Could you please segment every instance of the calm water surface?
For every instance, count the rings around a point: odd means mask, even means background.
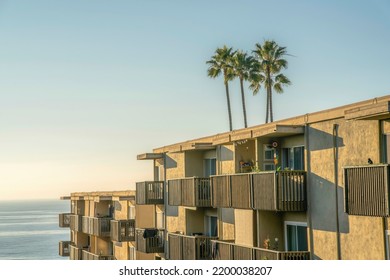
[[[13,260],[17,259],[30,260],[51,260],[53,259],[66,260],[67,258],[58,255],[58,245],[59,241],[66,241],[70,239],[69,228],[59,228],[58,223],[58,213],[70,213],[70,205],[69,201],[53,200],[37,200],[35,201],[0,201],[0,260]]]

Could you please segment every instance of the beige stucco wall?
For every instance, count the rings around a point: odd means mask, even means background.
[[[264,249],[264,241],[269,238],[271,242],[271,247],[274,243],[276,237],[279,241],[279,250],[284,250],[284,239],[283,218],[283,214],[270,211],[257,211],[258,219],[258,226],[259,230],[258,235],[259,242],[258,246]]]
[[[116,220],[127,220],[128,218],[128,207],[130,206],[130,202],[126,200],[124,201],[116,201],[114,202],[115,208],[115,212],[114,216]]]
[[[189,151],[185,152],[185,177],[192,177],[194,176],[203,177],[204,170],[203,169],[204,152],[200,151]]]
[[[114,255],[115,259],[120,260],[125,260],[129,259],[129,247],[128,242],[115,242],[113,247]]]
[[[218,208],[218,235],[219,239],[224,240],[235,240],[235,224],[234,209],[226,209]]]
[[[155,254],[150,253],[150,254],[145,253],[137,251],[136,252],[136,259],[139,260],[154,260],[155,258]]]
[[[191,235],[194,233],[204,233],[204,212],[202,208],[187,208],[186,210],[185,208],[186,214],[186,229],[185,231],[187,235]]]
[[[235,223],[235,243],[238,244],[250,246],[256,246],[256,213],[254,210],[234,209]]]
[[[165,159],[166,165],[166,179],[168,180],[170,179],[181,178],[185,177],[185,153],[183,152],[179,152],[177,153],[168,153],[166,156],[166,161]]]
[[[186,214],[185,207],[178,207],[178,212],[177,210],[178,215],[176,216],[167,216],[166,221],[167,219],[167,223],[166,228],[168,232],[181,232],[186,233]]]
[[[217,173],[218,175],[229,174],[233,174],[235,173],[234,154],[234,145],[232,144],[225,144],[227,145],[222,145],[218,146],[217,151]]]
[[[136,205],[136,228],[153,228],[156,226],[155,217],[156,210],[154,205]]]
[[[94,213],[95,211],[95,217],[104,217],[109,215],[109,205],[112,205],[113,202],[111,201],[101,201],[99,202],[95,202]]]
[[[334,177],[333,144],[333,123],[339,124],[339,137],[337,141],[339,148],[338,167],[338,193],[339,221],[341,236],[341,259],[380,259],[384,256],[383,233],[382,225],[378,218],[348,216],[344,211],[343,178],[343,166],[367,164],[368,157],[372,159],[374,163],[379,163],[379,122],[366,120],[354,121],[347,121],[341,120],[330,121],[312,124],[309,129],[309,146],[311,163],[308,184],[310,191],[310,199],[312,223],[313,247],[314,257],[321,259],[333,259],[337,258],[336,241],[336,223]]]

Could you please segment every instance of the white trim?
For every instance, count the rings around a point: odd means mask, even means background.
[[[287,241],[288,243],[287,232],[287,225],[303,226],[307,228],[307,223],[305,222],[288,221],[287,221],[284,221],[284,232],[285,246],[285,250],[288,251],[288,245]]]

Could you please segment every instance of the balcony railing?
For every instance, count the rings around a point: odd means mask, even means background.
[[[170,180],[168,182],[168,201],[169,205],[178,206],[201,207],[211,207],[211,193],[210,178],[204,178],[192,177],[190,178],[186,178]]]
[[[151,181],[149,182],[140,182],[136,183],[136,203],[141,205],[150,204],[164,204],[164,182],[162,181]]]
[[[71,243],[70,241],[60,241],[59,244],[59,255],[65,257],[65,256],[69,256],[70,254],[70,249],[69,247]]]
[[[255,247],[246,246],[235,244],[231,241],[220,241],[212,240],[212,256],[214,260],[310,260],[310,253],[307,251],[279,251],[271,250]]]
[[[211,259],[211,240],[217,239],[217,237],[199,236],[185,236],[185,235],[169,233],[168,236],[169,250],[170,254],[169,259],[174,260],[206,260]]]
[[[69,252],[70,260],[82,260],[82,249],[77,247],[73,244],[70,244],[69,247]]]
[[[228,175],[218,175],[214,176],[211,176],[212,188],[212,206],[216,208],[226,208],[231,207],[231,196],[232,194],[230,186],[230,176]]]
[[[60,214],[59,215],[59,227],[69,227],[70,225],[70,219],[71,213],[62,213]]]
[[[387,217],[390,215],[389,206],[389,164],[381,164],[379,165],[356,166],[348,167],[344,167],[344,185],[345,211],[350,215],[372,216],[383,217]]]
[[[279,171],[277,172],[267,172],[253,173],[253,208],[261,210],[288,211],[306,211],[307,206],[306,191],[306,171]]]
[[[271,171],[270,172],[250,173],[245,174],[225,175],[212,176],[213,202],[212,206],[216,208],[229,207],[247,209],[252,209],[279,211],[306,211],[306,171]]]
[[[111,238],[113,241],[122,242],[131,241],[135,241],[135,220],[133,219],[131,220],[121,220],[119,221],[115,220],[111,220]]]
[[[76,231],[81,232],[82,230],[82,216],[80,215],[76,215],[72,214],[71,216],[70,214],[70,229]]]
[[[82,250],[82,260],[114,260],[114,256],[112,255],[102,255],[94,254],[86,250]]]
[[[136,229],[136,250],[145,253],[163,253],[164,251],[164,232],[163,230],[151,229]]]
[[[93,235],[97,236],[104,237],[110,236],[110,221],[113,219],[109,217],[101,218],[93,217],[89,217],[83,216],[82,219],[82,232]]]

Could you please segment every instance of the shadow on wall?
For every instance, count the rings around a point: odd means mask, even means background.
[[[234,212],[234,208],[221,208],[221,217],[220,217],[222,222],[231,224],[235,224]]]
[[[122,211],[122,207],[121,203],[120,203],[117,201],[115,201],[114,204],[114,208],[118,211]]]
[[[167,169],[172,168],[177,168],[177,162],[169,156],[167,154],[166,159],[166,167]]]
[[[329,133],[310,127],[309,126],[310,144],[310,151],[316,151],[328,149],[333,149],[333,135]],[[344,142],[342,137],[338,137],[337,140],[337,144],[339,148],[345,146]]]
[[[165,211],[166,216],[174,217],[178,217],[178,211],[179,207],[177,206],[172,206],[168,204],[168,191],[166,187],[165,194],[165,198],[166,198],[164,203],[165,203]]]
[[[336,219],[335,198],[334,183],[312,173],[310,176],[310,181],[307,185],[311,187],[311,205],[312,229],[325,231],[336,232]],[[337,188],[338,196],[338,207],[339,227],[340,233],[349,233],[349,221],[348,214],[344,212],[344,193],[342,187],[338,186]]]
[[[233,151],[225,147],[226,146],[221,146],[220,151],[220,161],[232,161],[234,157]]]

